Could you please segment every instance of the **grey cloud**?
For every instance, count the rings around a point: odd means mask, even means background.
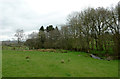
[[[24,30],[26,33],[31,31],[34,30],[38,30],[41,25],[46,26],[50,24],[59,25],[57,24],[62,23],[65,21],[62,19],[66,19],[63,16],[62,12],[55,12],[40,14],[35,13],[35,12],[28,7],[24,1],[25,0],[3,0],[0,4],[0,13],[1,11],[0,16],[1,14],[0,19],[0,29],[5,30],[3,31],[0,30],[0,36],[8,36],[8,37],[14,34],[16,29],[24,29]]]

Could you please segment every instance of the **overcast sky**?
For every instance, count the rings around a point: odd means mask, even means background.
[[[84,9],[84,8],[91,7],[95,8],[99,7],[103,7],[107,8],[108,7],[114,6],[120,1],[118,0],[0,0],[0,41],[3,40],[13,40],[11,39],[15,37],[14,36],[16,29],[22,29],[24,30],[26,35],[33,32],[33,31],[37,31],[40,27],[41,25],[46,26],[51,24],[55,26],[60,26],[58,25],[64,24],[66,23],[66,19],[68,15],[69,14],[74,11],[80,11]]]

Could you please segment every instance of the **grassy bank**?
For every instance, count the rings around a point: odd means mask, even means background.
[[[25,51],[7,50],[3,50],[3,58],[2,67],[3,71],[2,73],[3,77],[117,77],[118,75],[118,60],[113,60],[109,61],[105,60],[100,60],[94,59],[88,56],[87,53],[81,52],[75,52],[69,51],[66,53],[58,53],[50,52],[32,51]],[[27,56],[31,57],[30,58],[30,60],[28,63],[25,58]],[[61,60],[64,60],[64,63],[61,63]],[[70,59],[69,63],[68,60],[68,59]]]

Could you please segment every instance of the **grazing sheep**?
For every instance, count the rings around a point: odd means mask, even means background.
[[[26,58],[27,62],[29,62],[30,57],[28,55]]]
[[[114,57],[109,56],[105,59],[109,61],[114,59],[112,58]]]
[[[27,56],[26,59],[29,59],[31,57]]]
[[[64,60],[61,60],[61,63],[64,63]]]
[[[77,56],[82,56],[80,55],[79,55]]]

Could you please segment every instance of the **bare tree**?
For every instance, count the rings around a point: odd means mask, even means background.
[[[24,30],[21,29],[17,29],[16,32],[15,37],[17,37],[18,44],[20,44],[21,40],[22,41],[25,34],[24,35]]]

